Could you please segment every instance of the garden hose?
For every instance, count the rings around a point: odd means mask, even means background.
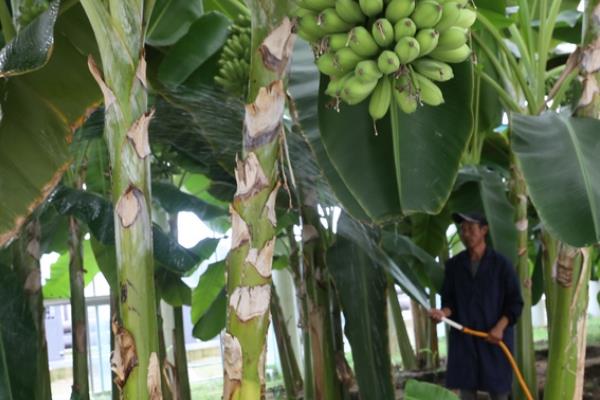
[[[511,365],[512,368],[518,380],[519,384],[521,388],[525,394],[528,400],[534,400],[525,381],[510,351],[504,342],[500,341],[498,344]],[[461,325],[456,322],[444,317],[442,321],[451,327],[456,329],[466,334],[478,337],[483,339],[487,339],[489,335],[485,332],[475,330],[465,327]]]

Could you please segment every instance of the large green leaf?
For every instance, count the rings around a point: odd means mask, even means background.
[[[201,220],[205,221],[228,214],[227,208],[222,208],[208,203],[192,195],[182,192],[173,185],[168,183],[158,182],[152,183],[152,191],[153,199],[157,201],[168,213],[173,213],[183,211],[190,211],[195,213]]]
[[[411,216],[411,237],[415,244],[424,250],[432,256],[436,257],[440,255],[444,247],[446,239],[446,233],[448,226],[451,222],[449,214],[445,208],[439,215],[433,215],[421,213]]]
[[[113,290],[118,290],[119,285],[118,282],[116,250],[114,245],[106,245],[102,243],[93,236],[90,239],[92,248],[98,267]]]
[[[196,324],[207,311],[223,289],[225,285],[225,269],[226,263],[224,260],[209,265],[204,273],[201,275],[198,283],[192,294],[192,302],[191,319],[193,324]]]
[[[226,307],[225,274],[226,261],[223,260],[209,265],[206,270],[201,276],[197,286],[193,291],[192,296],[192,312],[193,335],[198,338],[205,341],[213,338],[225,327]]]
[[[391,378],[391,367],[386,309],[386,298],[387,278],[384,270],[376,264],[358,247],[351,241],[342,237],[338,237],[334,246],[327,251],[327,265],[336,286],[345,320],[345,334],[351,345],[355,371],[361,398],[386,399],[394,399],[394,389]]]
[[[449,390],[441,386],[426,382],[417,381],[413,379],[409,379],[406,384],[404,390],[404,400],[459,400],[458,396]]]
[[[328,82],[327,78],[322,77],[320,84],[319,97],[319,124],[321,140],[329,160],[348,190],[367,214],[373,221],[380,222],[396,218],[400,215],[400,204],[395,183],[394,164],[392,148],[392,139],[389,128],[389,117],[379,120],[377,127],[380,135],[375,135],[372,120],[368,113],[368,102],[363,102],[356,106],[340,105],[339,113],[332,105],[333,99],[324,93]]]
[[[155,275],[155,279],[157,286],[158,295],[167,303],[174,307],[180,307],[184,305],[191,305],[191,289],[183,282],[179,276],[165,269],[160,268]]]
[[[216,336],[225,328],[226,316],[226,307],[227,297],[225,289],[223,289],[215,300],[210,306],[206,312],[193,327],[193,336],[201,340],[206,341],[213,339]]]
[[[70,299],[70,278],[69,267],[70,257],[67,251],[60,256],[56,262],[51,265],[51,276],[45,283],[43,287],[44,299]],[[86,239],[83,243],[83,267],[85,272],[84,277],[84,285],[87,286],[99,271],[98,265],[95,258],[90,241]]]
[[[80,119],[91,106],[101,100],[101,94],[87,67],[87,55],[97,53],[94,37],[85,15],[80,6],[75,6],[59,17],[55,29],[56,35],[51,58],[43,68],[34,72],[5,80],[0,88],[2,116],[0,127],[0,246],[12,239],[29,213],[46,198],[60,179],[70,160],[67,143]]]
[[[179,40],[188,30],[191,24],[202,15],[203,11],[202,0],[157,0],[153,9],[146,37],[146,43],[155,46],[168,46],[173,44]]]
[[[0,323],[0,400],[13,400],[11,386],[9,376],[9,368],[6,359],[3,339],[2,338],[2,327]]]
[[[37,336],[32,316],[28,308],[23,286],[16,274],[9,266],[0,263],[0,322],[0,338],[3,342],[11,390],[14,399],[34,399],[34,383],[37,372],[36,358],[37,352]]]
[[[359,223],[343,213],[338,222],[338,236],[350,240],[367,255],[378,266],[389,273],[403,290],[407,294],[420,304],[424,305],[428,304],[428,299],[423,286],[420,281],[413,268],[405,262],[399,263],[378,245],[374,238],[376,234],[371,228]]]
[[[38,69],[44,66],[49,60],[51,53],[51,49],[54,43],[53,31],[59,9],[60,1],[54,0],[47,9],[23,29],[9,42],[0,50],[0,77],[8,77],[27,73]]]
[[[514,221],[515,217],[514,208],[508,199],[507,186],[500,174],[483,166],[469,166],[461,170],[456,186],[448,205],[449,209],[453,212],[481,212],[485,214],[489,224],[490,239],[494,248],[515,264],[517,256],[517,232]]]
[[[159,68],[158,77],[161,82],[170,87],[174,87],[182,83],[199,67],[211,56],[219,50],[223,45],[228,37],[229,31],[230,20],[221,14],[215,12],[211,12],[203,15],[194,22],[190,27],[188,32],[178,41],[172,47],[166,55]]]
[[[354,218],[365,221],[370,219],[343,182],[339,174],[333,166],[325,150],[319,133],[318,116],[318,92],[320,76],[314,62],[314,56],[308,43],[303,40],[297,40],[295,45],[290,73],[289,92],[296,106],[299,126],[294,127],[294,131],[304,136],[318,163],[319,170],[313,170],[306,157],[293,160],[298,151],[291,151],[291,155],[295,174],[318,175],[323,174],[341,205]],[[294,144],[290,142],[290,147]]]
[[[473,129],[472,100],[472,69],[470,61],[453,66],[454,78],[439,85],[444,95],[445,103],[435,107],[425,105],[420,107],[413,114],[406,114],[399,111],[398,125],[393,134],[396,172],[401,205],[404,213],[422,212],[434,214],[439,213],[445,204],[452,190],[459,168],[461,158]],[[393,186],[390,181],[387,181],[388,186]]]
[[[243,0],[203,0],[204,6],[206,12],[211,11],[218,11],[229,17],[231,20],[237,17],[241,14],[248,14],[249,12]]]
[[[421,285],[432,288],[438,293],[441,289],[443,278],[443,270],[440,264],[435,261],[434,257],[418,246],[409,238],[402,235],[384,231],[381,240],[383,249],[393,258],[397,265],[402,265],[406,268],[410,268],[419,281]]]
[[[562,241],[576,247],[581,247],[600,241],[600,159],[597,151],[600,145],[600,121],[588,118],[578,118],[549,112],[540,116],[534,117],[512,114],[513,134],[512,147],[520,162],[531,199],[537,210],[540,217],[550,232]]]
[[[87,224],[90,231],[99,241],[106,245],[114,245],[114,231],[113,208],[112,203],[102,197],[85,191],[77,190],[61,186],[52,197],[51,202],[61,215],[73,215]],[[152,230],[152,236],[155,260],[165,268],[179,275],[183,275],[188,273],[201,262],[212,255],[220,239],[208,238],[200,242],[192,249],[183,248],[176,239],[164,233],[160,227],[153,225]]]

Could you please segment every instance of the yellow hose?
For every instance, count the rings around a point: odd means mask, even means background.
[[[500,341],[498,344],[502,350],[509,362],[518,380],[520,386],[522,390],[526,396],[528,400],[533,400],[533,396],[532,396],[526,383],[515,361],[513,356],[508,348],[504,342]],[[463,327],[462,331],[463,333],[482,338],[483,339],[487,339],[489,335],[485,332],[475,330],[465,327]]]

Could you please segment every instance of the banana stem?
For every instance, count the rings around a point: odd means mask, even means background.
[[[516,77],[528,103],[527,106],[530,113],[534,114],[536,101],[532,91],[527,82],[524,75],[513,54],[504,42],[504,39],[496,27],[481,13],[477,13],[477,18],[494,38],[500,48],[505,54],[513,72]]]
[[[521,109],[517,103],[513,99],[499,84],[486,73],[482,71],[475,72],[480,75],[482,79],[488,83],[499,95],[509,110],[520,113]]]

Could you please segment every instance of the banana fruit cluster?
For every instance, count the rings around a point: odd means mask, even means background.
[[[224,45],[218,62],[219,70],[214,79],[224,90],[232,95],[244,98],[246,97],[249,78],[251,39],[251,22],[249,16],[244,15],[240,15],[231,27],[231,32],[227,40]]]
[[[357,104],[369,98],[369,113],[375,121],[384,117],[390,106],[393,98],[404,113],[413,113],[421,103],[436,106],[444,102],[442,92],[435,82],[443,82],[453,78],[453,71],[449,63],[459,63],[470,57],[471,51],[468,43],[469,29],[476,19],[476,13],[466,0],[299,0],[297,27],[298,34],[313,45],[317,56],[316,64],[320,72],[329,76],[330,80],[326,90],[327,94],[350,105]]]

